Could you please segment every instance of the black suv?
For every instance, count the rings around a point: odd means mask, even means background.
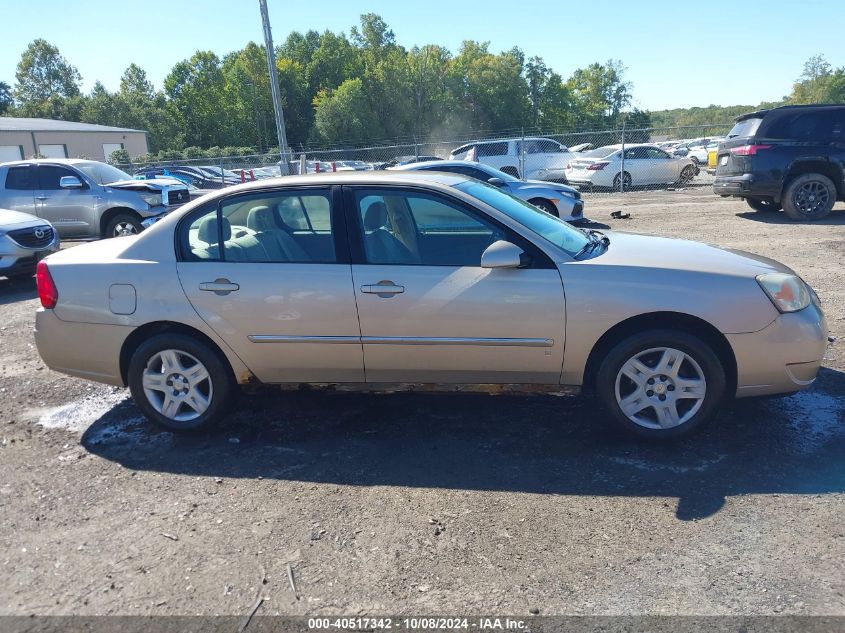
[[[777,211],[781,209],[793,220],[816,220],[827,216],[837,200],[845,200],[845,105],[811,105],[807,106],[787,106],[745,114],[737,118],[734,127],[719,147],[714,192],[722,196],[744,197],[749,206],[758,211]]]

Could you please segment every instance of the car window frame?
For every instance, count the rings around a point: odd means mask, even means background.
[[[350,262],[354,265],[377,266],[396,266],[450,268],[480,268],[480,260],[478,267],[449,264],[405,263],[375,264],[367,261],[364,240],[364,232],[361,223],[360,214],[354,193],[361,190],[386,192],[393,191],[404,194],[415,193],[441,199],[465,212],[472,217],[480,218],[479,221],[489,223],[504,233],[506,241],[513,243],[530,256],[528,264],[519,268],[524,269],[557,269],[551,257],[542,249],[527,238],[481,209],[470,204],[458,197],[441,191],[413,185],[357,184],[342,186],[342,191],[350,257]]]
[[[250,264],[282,265],[289,264],[334,265],[348,265],[351,261],[347,224],[342,189],[339,185],[298,185],[296,186],[282,186],[254,191],[229,193],[199,206],[180,219],[174,231],[174,248],[177,262],[191,263]],[[315,191],[325,192],[331,204],[330,218],[335,258],[334,262],[294,261],[243,262],[226,260],[224,242],[222,234],[222,211],[227,202],[237,199],[253,199],[262,200],[274,194],[296,195],[300,191],[302,196]],[[192,254],[187,236],[191,226],[198,218],[209,214],[214,208],[216,212],[218,245],[220,256],[216,259],[198,259]]]

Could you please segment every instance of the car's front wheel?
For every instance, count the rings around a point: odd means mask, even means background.
[[[639,436],[654,439],[676,438],[690,434],[714,416],[725,394],[726,382],[725,371],[719,358],[709,346],[698,338],[685,332],[672,330],[653,330],[632,335],[615,345],[600,364],[596,380],[596,391],[606,409],[625,429]]]
[[[125,236],[138,234],[144,229],[138,216],[130,213],[119,213],[109,220],[104,231],[104,237],[108,238]]]
[[[216,352],[193,337],[181,334],[162,334],[153,337],[141,344],[131,357],[128,372],[128,382],[135,403],[150,420],[169,430],[176,431],[195,431],[212,424],[224,413],[234,396],[236,388],[230,369]]]
[[[550,214],[554,216],[559,217],[558,209],[548,200],[540,198],[530,200],[533,205]]]

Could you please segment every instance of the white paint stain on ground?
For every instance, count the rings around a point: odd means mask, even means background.
[[[643,459],[624,457],[611,456],[609,460],[618,464],[633,467],[641,470],[652,471],[667,471],[673,473],[679,474],[691,472],[702,472],[725,459],[727,456],[723,454],[718,454],[708,459],[696,459],[695,463],[687,464],[667,464]]]
[[[94,445],[107,441],[120,443],[157,442],[170,442],[173,435],[165,432],[151,433],[150,425],[136,410],[128,417],[113,412],[114,408],[125,403],[129,398],[128,391],[103,388],[78,400],[42,413],[38,419],[38,424],[49,429],[62,429],[82,435],[86,433],[85,444]]]

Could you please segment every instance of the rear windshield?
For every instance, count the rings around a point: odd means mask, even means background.
[[[727,138],[744,137],[751,137],[756,133],[763,119],[761,118],[754,117],[737,122],[728,134]]]
[[[581,156],[586,157],[598,158],[602,158],[606,157],[615,152],[619,150],[619,148],[615,146],[604,146],[581,153]]]

